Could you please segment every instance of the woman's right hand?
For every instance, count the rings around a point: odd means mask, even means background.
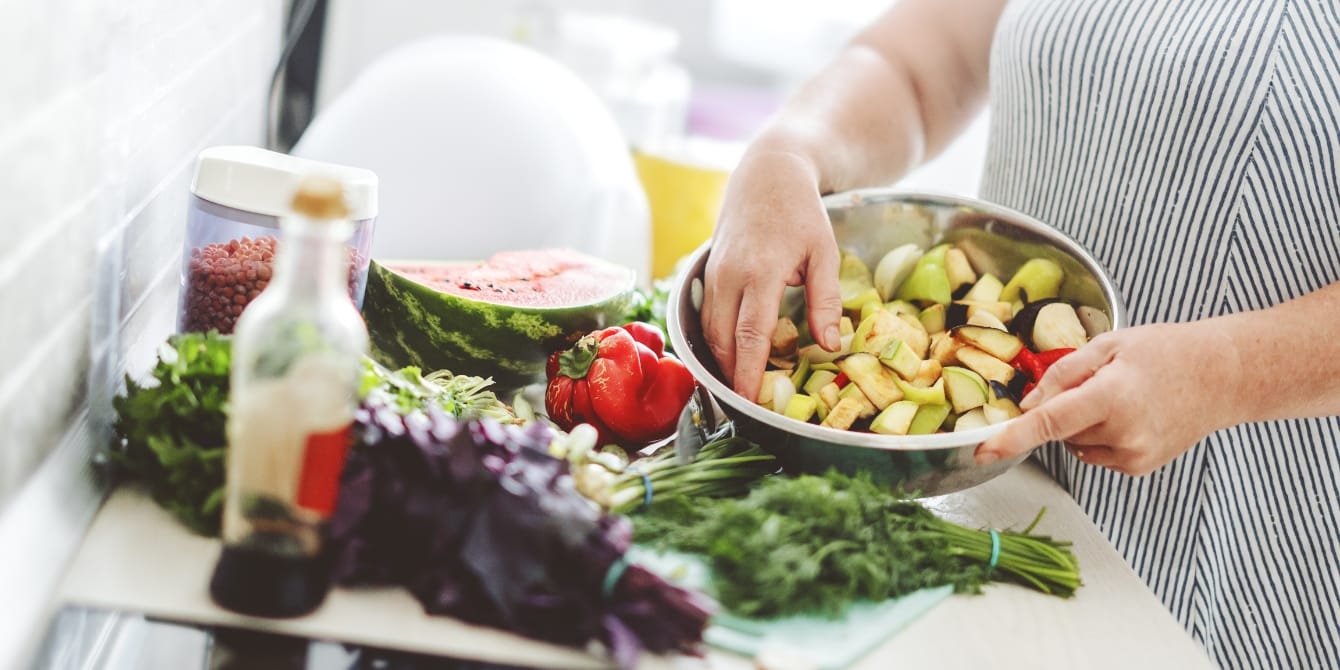
[[[768,358],[782,294],[786,286],[805,286],[809,323],[816,342],[826,349],[835,350],[840,346],[838,323],[842,312],[838,283],[839,253],[821,197],[815,165],[798,153],[753,146],[730,176],[706,266],[702,321],[706,340],[722,371],[738,393],[751,400],[756,399]]]

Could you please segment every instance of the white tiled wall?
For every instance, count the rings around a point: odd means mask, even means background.
[[[142,372],[174,322],[177,274],[188,188],[195,155],[205,146],[227,143],[262,144],[264,136],[265,93],[278,54],[284,3],[280,0],[6,0],[0,3],[0,510],[68,431],[92,407],[93,435],[105,435],[110,395],[124,371]]]

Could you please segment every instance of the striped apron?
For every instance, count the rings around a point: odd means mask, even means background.
[[[1076,237],[1112,273],[1134,324],[1186,321],[1274,305],[1340,280],[1340,0],[1015,0],[1003,14],[992,49],[991,138],[982,186],[982,197],[1029,214]],[[1247,424],[1215,433],[1154,474],[1137,479],[1080,463],[1056,444],[1039,449],[1038,459],[1071,494],[1216,663],[1231,668],[1340,668],[1340,418]],[[1294,333],[1281,336],[1340,338],[1340,333]]]

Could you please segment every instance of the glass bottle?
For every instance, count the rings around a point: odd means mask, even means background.
[[[240,316],[233,336],[228,427],[229,447],[223,529],[224,547],[211,582],[211,595],[220,606],[247,614],[279,617],[306,614],[320,605],[330,587],[322,549],[323,524],[333,511],[357,399],[360,375],[368,344],[367,330],[348,293],[350,258],[346,244],[353,231],[339,181],[311,177],[300,184],[292,202],[292,214],[281,220],[281,241],[277,249],[273,279]]]

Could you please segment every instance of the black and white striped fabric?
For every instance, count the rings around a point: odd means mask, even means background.
[[[1014,0],[1002,17],[992,52],[991,141],[981,195],[1055,225],[1090,249],[1113,275],[1135,324],[1190,320],[1274,305],[1340,280],[1340,0]],[[1340,418],[1243,425],[1213,435],[1166,467],[1145,478],[1131,478],[1080,463],[1054,444],[1039,451],[1041,462],[1089,513],[1118,549],[1218,664],[1232,668],[1340,668]],[[1340,333],[1281,334],[1281,336],[1340,338]]]

